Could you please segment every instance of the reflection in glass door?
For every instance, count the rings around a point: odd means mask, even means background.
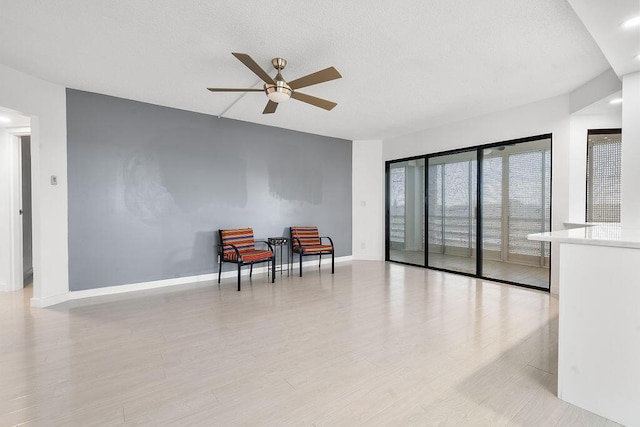
[[[428,266],[431,267],[472,274],[476,274],[476,209],[477,187],[477,152],[473,151],[430,157],[428,172]]]
[[[425,217],[424,206],[425,159],[414,159],[405,161],[391,163],[388,172],[389,186],[388,200],[389,206],[389,260],[424,266],[425,253],[424,224]]]
[[[550,230],[550,202],[551,140],[547,138],[523,143],[483,149],[482,187],[482,237],[483,247],[482,276],[548,289],[549,285],[549,266],[550,248],[549,243],[528,240],[526,235]]]

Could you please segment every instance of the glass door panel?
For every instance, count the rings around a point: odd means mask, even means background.
[[[391,163],[388,176],[389,186],[389,260],[424,266],[425,254],[425,216],[424,207],[425,159],[420,159],[411,160]]]
[[[526,235],[550,230],[550,194],[551,142],[549,138],[535,141],[484,149],[483,154],[482,183],[482,239],[483,245],[482,276],[548,289],[549,285],[549,244],[528,240]]]
[[[477,161],[477,154],[475,150],[461,153],[430,157],[428,172],[428,266],[454,271],[472,274],[476,274],[476,237]]]

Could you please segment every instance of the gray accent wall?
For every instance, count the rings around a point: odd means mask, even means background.
[[[217,271],[215,251],[218,229],[253,227],[256,237],[287,236],[290,225],[317,225],[322,235],[330,235],[334,240],[337,256],[351,255],[351,167],[352,145],[350,141],[253,124],[97,94],[67,89],[69,237],[69,272],[70,290],[74,291],[204,274]],[[225,265],[224,270],[233,269],[236,265]]]

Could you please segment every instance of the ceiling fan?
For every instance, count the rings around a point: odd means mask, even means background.
[[[285,81],[281,74],[287,63],[286,59],[280,58],[274,58],[271,63],[277,71],[275,78],[271,78],[249,55],[242,53],[231,53],[240,61],[265,82],[262,89],[246,88],[206,88],[210,91],[215,92],[265,92],[269,100],[262,114],[270,114],[275,112],[279,103],[284,102],[291,98],[328,110],[333,109],[337,104],[327,100],[302,93],[297,91],[298,89],[343,77],[333,66],[322,70],[299,78],[289,82]]]

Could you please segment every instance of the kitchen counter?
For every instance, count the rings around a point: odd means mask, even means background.
[[[560,243],[564,243],[590,245],[640,249],[640,228],[629,228],[621,227],[620,224],[566,224],[576,228],[550,232],[532,234],[527,237],[531,240],[546,241]]]
[[[559,270],[559,333],[558,356],[558,398],[627,426],[640,426],[640,307],[640,229],[622,227],[618,224],[565,224],[577,228],[529,235],[529,239],[559,243],[559,265],[551,265]]]

